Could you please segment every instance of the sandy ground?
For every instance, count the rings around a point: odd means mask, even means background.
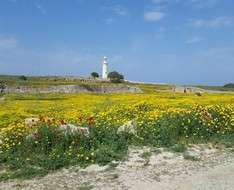
[[[175,180],[172,184],[173,188],[171,189],[186,190],[213,190],[233,190],[234,188],[234,163],[231,163],[225,166],[219,166],[201,173],[201,172],[195,175],[187,177],[187,178],[182,181],[180,180]]]
[[[33,189],[38,190],[80,190],[86,190],[90,189],[103,190],[184,190],[234,190],[234,150],[211,147],[211,145],[197,145],[192,147],[186,153],[173,153],[166,150],[146,147],[131,147],[128,158],[120,163],[113,163],[107,166],[103,167],[96,165],[89,166],[88,168],[82,169],[78,167],[72,167],[68,169],[63,169],[54,173],[52,173],[42,178],[37,178],[29,180],[12,180],[0,183],[0,189],[3,190],[29,190]]]

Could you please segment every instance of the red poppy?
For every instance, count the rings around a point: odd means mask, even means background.
[[[85,130],[81,128],[82,129],[79,129],[80,132],[82,136],[85,134]]]
[[[48,125],[51,125],[52,123],[51,119],[48,119],[47,122]]]
[[[44,117],[41,115],[39,115],[39,119],[40,121],[44,121]]]
[[[33,134],[35,140],[38,141],[40,140],[40,134],[38,130],[36,130]]]
[[[89,125],[94,125],[95,123],[95,119],[92,115],[91,117],[89,117],[87,121]]]
[[[66,125],[67,123],[63,120],[60,121],[61,125]]]
[[[80,124],[81,123],[83,122],[83,117],[79,117]]]

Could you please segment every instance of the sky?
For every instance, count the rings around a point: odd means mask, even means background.
[[[127,80],[161,83],[209,85],[222,85],[226,83],[234,82],[234,0],[229,0],[0,0],[0,74],[39,75],[67,75],[88,76],[94,71],[101,73],[102,67],[101,63],[103,56],[107,56],[109,60],[109,71],[116,70],[124,75]]]

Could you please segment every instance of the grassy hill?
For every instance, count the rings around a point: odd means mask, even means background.
[[[1,81],[7,85],[12,86],[42,86],[61,85],[82,84],[84,83],[83,81],[83,79],[79,78],[55,76],[26,76],[26,80],[23,80],[21,77],[23,76],[16,76],[0,75],[0,81]],[[108,82],[103,81],[89,80],[88,83],[91,84],[107,84]]]
[[[85,87],[92,87],[101,85],[104,86],[112,86],[117,85],[128,86],[126,85],[138,87],[147,93],[151,93],[156,91],[159,90],[170,90],[172,87],[172,85],[158,84],[146,84],[136,83],[126,82],[118,84],[115,84],[108,81],[99,80],[95,80],[90,78],[85,79],[77,77],[72,77],[52,76],[28,76],[24,77],[22,76],[18,76],[0,75],[0,81],[8,86],[17,86],[44,87],[48,86],[65,85],[79,85]]]
[[[101,86],[99,85],[105,86],[103,85],[111,86],[116,85],[108,81],[99,80],[95,80],[91,78],[72,77],[60,76],[26,76],[26,77],[14,75],[0,75],[0,81],[8,86],[23,86],[38,87],[42,86],[43,87],[61,85],[78,85],[89,88],[90,87]],[[119,85],[126,86],[126,85],[138,87],[144,92],[147,93],[152,93],[158,91],[164,91],[162,90],[171,91],[174,85],[170,84],[153,84],[141,83],[123,82],[125,83],[117,84]],[[220,91],[234,91],[234,87],[218,86],[195,86],[197,87],[205,90]]]
[[[232,88],[227,87],[223,86],[196,86],[205,90],[218,91],[234,91],[234,87]]]

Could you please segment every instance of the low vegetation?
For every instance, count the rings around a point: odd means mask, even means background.
[[[234,91],[234,88],[232,84],[227,84],[223,86],[197,86],[200,88],[205,90],[218,91],[224,91],[222,92],[229,91]]]
[[[226,88],[234,88],[234,83],[230,83],[223,86]]]
[[[99,85],[110,85],[112,84],[108,81],[105,81],[93,80],[93,76],[92,78],[87,78],[85,79],[77,77],[70,77],[52,76],[48,77],[44,76],[39,77],[33,76],[25,76],[26,78],[26,80],[21,79],[22,76],[14,76],[0,75],[0,81],[6,85],[7,86],[12,86],[17,87],[21,86],[40,87],[63,85],[80,85],[84,84],[92,86]]]
[[[6,84],[4,82],[0,81],[0,94],[3,94],[5,87],[6,89]]]
[[[64,167],[74,165],[78,165],[82,167],[95,163],[103,165],[109,163],[114,160],[122,160],[127,154],[129,145],[160,147],[166,147],[171,150],[177,152],[185,152],[187,144],[212,142],[213,143],[221,143],[228,147],[233,147],[234,143],[234,114],[233,95],[205,95],[201,98],[193,95],[162,93],[156,93],[152,94],[95,95],[82,94],[78,95],[6,95],[4,102],[0,102],[0,163],[5,172],[1,172],[0,179],[5,180],[11,178],[27,178],[40,175],[44,175],[51,171]],[[65,123],[70,123],[88,130],[88,135],[81,131],[73,133],[63,131],[60,126]],[[133,130],[118,131],[119,127],[129,121],[134,121]],[[30,126],[25,124],[25,119],[30,117],[39,118],[39,121]],[[147,158],[148,154],[142,155]],[[192,158],[186,157],[186,159],[194,159]]]

